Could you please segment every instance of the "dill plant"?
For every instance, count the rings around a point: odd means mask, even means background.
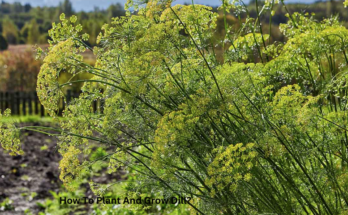
[[[87,171],[92,162],[80,160],[80,155],[90,153],[89,146],[92,141],[115,148],[102,159],[108,163],[110,173],[122,167],[135,175],[127,189],[130,195],[137,196],[156,194],[164,196],[191,197],[190,210],[193,214],[344,214],[348,213],[348,176],[347,96],[347,53],[348,30],[339,23],[337,16],[317,22],[310,14],[287,13],[288,23],[280,25],[280,30],[288,38],[284,44],[272,40],[271,36],[262,31],[260,17],[266,14],[273,15],[272,8],[277,1],[255,2],[257,14],[253,19],[248,15],[240,30],[236,31],[224,21],[226,34],[223,41],[214,41],[214,31],[218,15],[210,7],[199,5],[181,5],[171,6],[171,1],[149,0],[145,7],[138,7],[139,2],[128,1],[126,5],[135,8],[136,12],[113,20],[110,24],[106,24],[98,38],[98,46],[93,48],[87,46],[88,34],[81,35],[82,26],[75,25],[76,17],[68,19],[61,15],[61,23],[55,24],[49,33],[51,38],[49,52],[44,54],[44,63],[40,71],[37,89],[41,101],[52,117],[56,117],[57,103],[64,94],[62,89],[67,85],[84,82],[83,93],[65,108],[63,119],[55,118],[60,123],[59,146],[63,158],[60,163],[61,179],[68,188],[74,189],[74,181],[78,181],[83,171]],[[1,124],[1,145],[11,152],[19,152],[18,131],[26,129],[49,133],[57,130],[44,127],[27,127],[15,129],[13,123]],[[67,71],[74,75],[84,72],[94,75],[92,79],[58,83],[58,77],[61,70]],[[237,14],[249,12],[242,1],[229,1],[225,0],[220,8],[224,14],[233,9]],[[82,51],[92,49],[98,60],[94,67],[83,63]],[[104,112],[100,113],[93,112],[92,101],[105,100]],[[101,196],[105,191],[104,187],[91,182],[91,188]],[[216,45],[224,49],[223,60],[217,58]]]

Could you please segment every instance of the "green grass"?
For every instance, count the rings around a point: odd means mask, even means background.
[[[16,116],[8,117],[10,118],[5,117],[1,119],[0,120],[0,121],[5,123],[7,122],[24,123],[49,123],[53,122],[53,118],[51,117],[43,117],[36,115],[32,115],[30,116]]]

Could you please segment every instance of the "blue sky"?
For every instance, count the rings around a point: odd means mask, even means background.
[[[79,11],[82,10],[88,11],[93,10],[95,6],[97,6],[102,9],[107,8],[110,4],[115,3],[121,3],[122,5],[127,1],[125,0],[71,0],[72,3],[75,10]],[[5,2],[14,2],[29,3],[33,6],[53,6],[58,5],[60,1],[58,0],[5,0]],[[194,0],[195,3],[208,5],[215,6],[220,4],[220,0]],[[314,0],[285,0],[285,2],[291,3],[295,2],[310,3],[314,2]],[[182,4],[186,2],[191,2],[191,0],[177,0],[173,3],[180,4]],[[246,3],[250,0],[245,0]]]

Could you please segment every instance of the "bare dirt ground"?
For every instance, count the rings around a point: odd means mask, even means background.
[[[0,145],[0,215],[11,215],[24,214],[25,210],[29,209],[32,214],[37,214],[44,209],[38,206],[38,202],[42,203],[47,199],[53,199],[51,191],[58,193],[62,190],[62,184],[59,178],[59,162],[61,157],[57,149],[57,140],[53,137],[48,136],[40,133],[29,131],[25,131],[21,136],[22,148],[25,154],[18,156],[11,156],[5,153]],[[106,167],[96,175],[89,178],[98,183],[105,184],[125,179],[125,173],[121,170],[112,174],[108,174]],[[81,184],[85,189],[85,196],[94,198],[96,197],[91,190],[88,184]],[[10,209],[1,208],[1,203],[7,198],[12,201]],[[88,215],[92,206],[87,206],[81,209]],[[50,126],[36,123],[22,124],[18,127],[25,125],[31,125]],[[98,147],[92,147],[93,152]],[[108,149],[113,151],[113,148]]]
[[[33,212],[38,212],[39,208],[35,202],[46,200],[44,199],[51,196],[50,191],[58,191],[60,187],[58,163],[60,159],[60,156],[56,148],[56,141],[54,138],[38,133],[27,131],[22,137],[22,146],[25,153],[24,155],[16,156],[11,156],[5,153],[0,146],[0,202],[4,201],[7,197],[12,200],[13,209],[9,211],[0,211],[0,214],[23,214],[25,210],[29,208]]]

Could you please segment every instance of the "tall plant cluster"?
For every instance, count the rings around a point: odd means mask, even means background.
[[[61,23],[55,24],[49,34],[51,38],[49,53],[43,53],[44,61],[37,84],[37,88],[41,102],[52,116],[56,117],[58,102],[64,95],[64,87],[71,84],[84,82],[83,93],[66,107],[63,118],[56,118],[60,125],[59,150],[63,157],[60,163],[61,179],[71,190],[92,163],[81,159],[81,154],[90,154],[91,142],[113,147],[113,151],[101,159],[108,163],[110,172],[123,168],[136,177],[130,177],[131,185],[127,187],[128,192],[135,196],[156,194],[165,197],[193,197],[189,203],[192,214],[259,214],[263,213],[284,214],[348,214],[348,174],[347,97],[348,30],[340,24],[335,17],[321,21],[315,20],[311,14],[287,13],[288,23],[280,25],[280,30],[288,38],[285,43],[270,40],[270,35],[262,31],[260,17],[266,15],[272,17],[272,8],[277,1],[255,2],[257,17],[248,17],[237,31],[225,21],[226,36],[222,41],[215,41],[213,37],[218,15],[209,7],[201,5],[171,6],[171,1],[152,0],[139,8],[137,1],[128,1],[126,6],[135,8],[136,13],[113,19],[110,24],[106,24],[98,38],[98,46],[93,49],[85,44],[88,39],[88,34],[81,34],[82,25],[75,25],[76,17],[67,18],[61,14]],[[17,132],[24,129],[55,133],[56,129],[37,127],[14,128],[11,123],[0,127],[2,145],[11,152],[20,152]],[[84,71],[94,75],[92,79],[72,81],[65,83],[58,82],[59,73],[64,70],[75,76]],[[238,1],[224,1],[220,8],[224,14],[232,10],[238,13],[249,13],[243,2]],[[83,63],[82,52],[91,48],[98,59],[94,67]],[[97,100],[105,101],[103,112],[93,112],[92,103]],[[102,196],[106,186],[90,183],[96,193]],[[223,60],[217,58],[222,49]]]

